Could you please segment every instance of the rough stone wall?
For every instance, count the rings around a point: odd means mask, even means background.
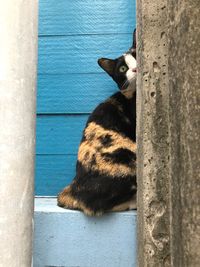
[[[137,0],[137,45],[138,73],[137,112],[138,116],[137,127],[137,136],[138,150],[137,155],[138,161],[137,165],[138,173],[138,243],[138,267],[152,266],[154,267],[165,266],[169,266],[170,262],[169,247],[169,186],[169,175],[168,164],[169,158],[168,127],[169,123],[168,118],[169,107],[168,98],[168,66],[167,21],[167,1],[153,0],[155,1]]]
[[[137,92],[137,112],[138,116],[137,127],[138,161],[138,263],[139,267],[151,266],[200,267],[200,154],[200,61],[200,0],[181,0],[155,1],[137,0],[137,38],[138,73]]]
[[[200,58],[200,1],[196,0],[183,0],[179,1],[169,0],[169,62],[169,88],[170,92],[169,96],[170,102],[170,152],[171,156],[170,165],[170,180],[171,188],[170,192],[171,200],[171,238],[172,266],[191,267],[200,267],[200,152]]]

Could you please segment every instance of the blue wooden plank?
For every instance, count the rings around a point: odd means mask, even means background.
[[[75,174],[75,170],[77,155],[37,155],[36,158],[36,167],[35,194],[37,195],[56,196],[65,186],[71,182],[74,177]]]
[[[111,78],[107,74],[101,73],[103,74],[64,74],[53,75],[43,74],[39,75],[38,80],[37,108],[37,112],[40,113],[89,113],[101,102],[118,90],[117,86]]]
[[[49,266],[75,267],[136,267],[136,212],[134,211],[111,213],[106,214],[101,217],[89,217],[78,211],[65,210],[56,206],[56,199],[41,199],[35,198],[35,223],[34,246],[33,267],[51,267]]]
[[[104,71],[98,66],[97,61],[98,58],[105,57],[115,58],[119,56],[124,52],[131,46],[132,40],[132,34],[116,34],[112,35],[94,35],[72,36],[59,36],[39,37],[39,58],[38,73],[53,74],[80,73],[99,73]]]
[[[118,33],[131,33],[135,25],[136,17],[136,0],[95,0],[95,2],[90,0],[78,0],[74,1],[66,0],[39,0],[39,35],[53,35],[76,34],[81,34]]]
[[[40,114],[37,118],[36,146],[37,154],[77,154],[79,144],[82,136],[82,132],[85,127],[85,125],[88,115],[74,116],[73,115],[69,116],[40,116]]]

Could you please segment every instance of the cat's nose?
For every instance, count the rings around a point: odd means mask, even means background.
[[[136,72],[137,70],[137,68],[133,68],[132,71],[132,72]]]

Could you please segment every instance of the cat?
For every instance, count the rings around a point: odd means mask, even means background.
[[[98,60],[98,65],[107,72],[117,84],[120,90],[102,103],[97,106],[88,119],[79,148],[76,169],[76,176],[70,185],[65,188],[58,196],[58,206],[65,208],[79,210],[90,216],[98,216],[109,211],[122,211],[132,209],[136,209],[136,193],[137,189],[136,176],[136,61],[135,36],[134,38],[133,45],[130,50],[117,59],[113,59],[102,58]]]

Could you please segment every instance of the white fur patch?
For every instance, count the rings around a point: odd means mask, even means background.
[[[129,68],[129,69],[133,69],[136,68],[137,64],[136,63],[136,59],[130,54],[126,54],[124,55],[125,61],[126,63]]]
[[[128,81],[131,81],[135,76],[136,78],[136,72],[132,71],[135,69],[136,69],[137,65],[136,59],[130,54],[125,54],[124,57],[126,63],[129,69],[126,73],[126,78],[127,76]]]

